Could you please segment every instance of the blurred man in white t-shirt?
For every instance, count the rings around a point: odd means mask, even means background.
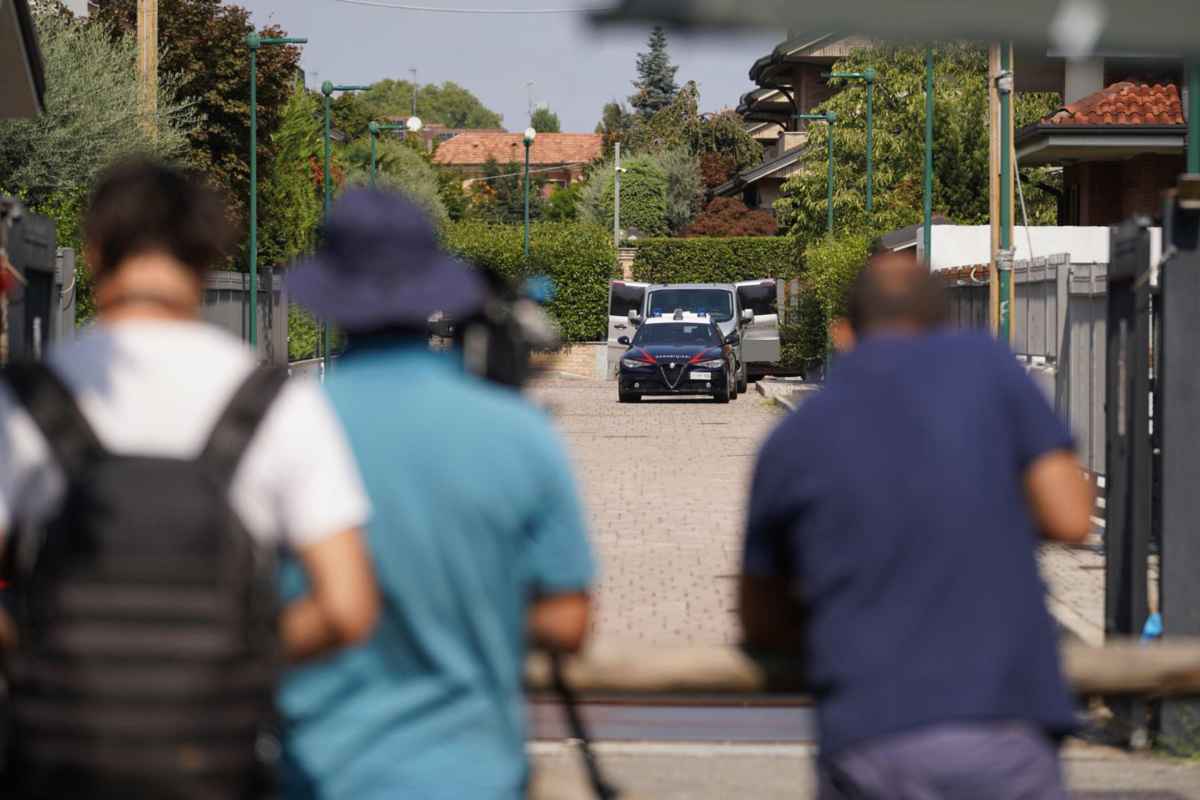
[[[67,388],[104,449],[109,453],[186,459],[197,455],[234,394],[256,367],[254,356],[239,340],[199,320],[205,275],[210,267],[224,258],[233,242],[223,202],[196,178],[170,167],[144,161],[129,161],[111,168],[101,179],[91,199],[85,226],[87,262],[92,273],[97,322],[76,341],[51,350],[47,363]],[[362,641],[371,633],[378,613],[377,591],[360,532],[368,517],[368,502],[341,428],[318,385],[306,380],[292,380],[283,388],[267,412],[229,482],[229,502],[247,531],[261,543],[290,547],[310,576],[312,593],[283,609],[279,629],[284,650],[290,661],[301,661]],[[0,381],[0,545],[18,523],[42,520],[54,513],[65,489],[64,475],[32,419]],[[11,623],[0,610],[0,620],[11,639]]]

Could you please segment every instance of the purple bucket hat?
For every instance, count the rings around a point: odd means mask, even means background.
[[[397,193],[372,189],[353,189],[346,192],[334,206],[325,225],[323,242],[315,254],[288,267],[285,282],[291,298],[318,316],[350,332],[361,332],[396,326],[423,326],[436,311],[452,318],[466,316],[483,306],[485,289],[482,279],[473,269],[441,252],[437,244],[434,230],[425,212]]]

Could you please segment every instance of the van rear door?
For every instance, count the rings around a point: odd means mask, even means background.
[[[625,281],[610,281],[608,329],[608,372],[610,376],[615,375],[620,358],[627,348],[616,341],[624,335],[632,338],[636,333],[636,329],[630,322],[628,314],[631,310],[642,313],[646,290],[649,284]]]
[[[778,309],[778,285],[775,279],[764,279],[736,283],[741,308],[754,311],[754,323],[742,329],[742,346],[743,358],[748,365],[778,364],[781,354]]]

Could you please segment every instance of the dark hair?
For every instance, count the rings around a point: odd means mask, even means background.
[[[943,285],[929,273],[927,267],[910,254],[886,252],[872,257],[853,283],[847,298],[848,320],[855,333],[862,335],[874,328],[900,323],[913,325],[922,330],[930,329],[945,323],[949,317]]]
[[[135,158],[116,163],[101,174],[91,195],[85,222],[85,237],[95,263],[90,265],[95,275],[100,278],[130,257],[156,250],[165,251],[199,276],[228,254],[235,240],[223,198],[196,174],[146,158]]]

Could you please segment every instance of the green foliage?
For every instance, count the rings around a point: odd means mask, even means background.
[[[781,352],[781,364],[786,368],[807,372],[825,359],[828,345],[827,320],[818,297],[810,289],[801,293],[795,305],[788,309],[785,323],[780,326]]]
[[[396,189],[421,207],[438,226],[447,222],[449,215],[441,196],[441,187],[438,176],[427,155],[416,147],[407,145],[396,137],[381,137],[377,143],[377,187]],[[361,186],[370,184],[370,137],[353,141],[345,150],[344,155],[347,165],[347,184]]]
[[[877,230],[889,230],[920,222],[923,196],[924,86],[924,46],[883,46],[856,51],[835,65],[836,71],[876,70],[874,119],[875,215],[870,224]],[[942,44],[935,52],[934,210],[962,224],[979,224],[988,220],[988,113],[986,53],[981,47],[965,44]],[[837,121],[833,128],[835,159],[835,217],[838,230],[853,230],[869,224],[865,214],[865,85],[854,80],[816,110],[836,112]],[[784,185],[784,196],[774,205],[781,227],[808,242],[825,235],[828,125],[820,123],[809,126],[810,140],[800,163],[800,172]],[[1058,106],[1058,96],[1049,94],[1019,94],[1016,103],[1017,127],[1033,121]],[[1032,223],[1054,221],[1056,205],[1054,198],[1026,181],[1026,196]],[[1045,170],[1037,170],[1028,177],[1047,183]]]
[[[331,100],[331,124],[334,130],[341,132],[349,140],[354,140],[367,136],[369,123],[377,120],[372,116],[371,109],[353,92],[345,92]]]
[[[851,285],[867,261],[874,235],[864,231],[853,231],[828,236],[808,246],[805,252],[805,280],[818,301],[825,319],[829,320],[845,315],[847,294]]]
[[[318,355],[321,336],[321,330],[319,322],[306,309],[291,303],[288,310],[288,357],[291,362],[314,358]]]
[[[151,136],[139,111],[135,41],[99,23],[76,21],[58,9],[38,4],[34,10],[46,76],[45,113],[32,119],[0,120],[0,193],[16,194],[34,211],[50,217],[56,223],[58,246],[74,248],[77,255],[77,314],[82,321],[94,315],[90,291],[90,278],[85,263],[81,227],[87,195],[97,173],[117,158],[138,153],[171,160],[187,156],[189,131],[198,123],[194,113],[174,100],[179,76],[167,73],[160,78],[159,112]]]
[[[193,109],[203,121],[190,129],[191,161],[212,177],[213,182],[227,191],[234,214],[245,214],[249,189],[249,123],[248,52],[244,41],[255,29],[245,8],[215,0],[159,0],[160,74],[179,76],[172,88],[173,103]],[[274,162],[271,139],[295,84],[300,55],[298,47],[264,47],[258,51],[257,111],[258,109],[260,180],[268,179]],[[95,21],[113,26],[124,36],[132,36],[137,30],[137,0],[101,0],[96,5]],[[288,35],[277,26],[269,26],[258,31],[263,37]],[[125,71],[132,81],[135,70]]]
[[[463,186],[462,177],[455,170],[436,169],[439,196],[450,220],[456,222],[462,220],[468,215],[470,208],[470,198]]]
[[[504,165],[499,164],[495,159],[489,159],[483,166],[483,176],[491,180],[473,182],[469,188],[471,202],[465,217],[475,220],[497,224],[524,223],[525,184],[524,164],[515,162]],[[545,178],[533,172],[529,177],[530,220],[540,220],[543,215]]]
[[[298,83],[282,112],[281,123],[271,141],[276,161],[262,192],[263,203],[260,208],[259,263],[265,265],[283,265],[312,250],[323,209],[323,189],[320,168],[323,146],[320,118],[320,102]]]
[[[718,154],[730,160],[732,169],[740,171],[759,165],[762,159],[762,149],[745,130],[742,118],[733,111],[724,111],[717,114],[702,115],[699,108],[699,90],[695,83],[689,81],[670,103],[649,118],[636,117],[632,119],[622,139],[623,147],[632,152],[642,153],[685,148],[699,159],[709,154]]]
[[[577,220],[579,215],[579,204],[582,196],[583,184],[575,183],[565,187],[556,187],[544,204],[543,217],[546,221],[557,222],[572,222]]]
[[[675,77],[678,67],[671,64],[667,46],[666,34],[661,26],[656,26],[650,34],[647,51],[637,55],[637,68],[638,78],[633,82],[636,92],[629,98],[632,106],[642,117],[648,119],[658,111],[671,103],[679,89],[675,81]]]
[[[663,152],[656,157],[667,179],[667,201],[665,219],[668,228],[672,234],[678,234],[690,224],[702,207],[704,196],[704,185],[699,160],[686,149],[681,148]]]
[[[557,293],[547,309],[558,322],[567,341],[600,341],[606,337],[608,283],[614,272],[617,257],[609,235],[603,228],[569,223],[539,223],[532,226],[530,259],[527,264],[523,255],[523,227],[516,225],[495,225],[476,222],[448,224],[443,230],[443,243],[447,250],[467,262],[492,268],[516,283],[536,275],[547,275],[553,280]]]
[[[614,100],[604,106],[601,120],[595,128],[595,133],[601,134],[603,138],[605,155],[612,157],[615,143],[621,143],[624,147],[635,125],[636,116],[621,102]]]
[[[561,132],[561,124],[558,115],[546,107],[539,107],[534,112],[531,119],[531,126],[539,133],[557,133]]]
[[[785,237],[747,237],[733,238],[651,239],[638,242],[633,271],[636,280],[657,283],[711,282],[725,283],[771,277],[786,280],[798,274],[798,261],[795,241]]]
[[[417,93],[417,115],[426,124],[439,124],[452,128],[486,129],[503,127],[502,116],[486,107],[472,92],[453,82],[448,81],[441,84],[425,84],[420,86]],[[409,81],[386,79],[377,82],[368,90],[355,97],[363,105],[370,119],[381,121],[393,117],[408,117],[412,111],[413,84]]]
[[[620,222],[622,230],[637,229],[643,237],[663,236],[669,232],[667,217],[669,190],[668,176],[659,160],[649,154],[622,159],[621,200],[621,213]],[[612,161],[606,161],[597,167],[582,193],[580,210],[583,220],[598,226],[611,226],[614,215],[614,170]]]
[[[36,210],[52,197],[58,197],[58,205],[77,206],[97,173],[114,160],[137,152],[173,160],[187,154],[187,134],[197,123],[195,116],[171,97],[180,82],[174,74],[163,75],[159,117],[155,118],[153,136],[139,111],[135,42],[130,37],[118,34],[103,24],[77,21],[45,6],[35,6],[35,17],[46,73],[46,113],[30,119],[0,120],[0,188],[20,196]]]

